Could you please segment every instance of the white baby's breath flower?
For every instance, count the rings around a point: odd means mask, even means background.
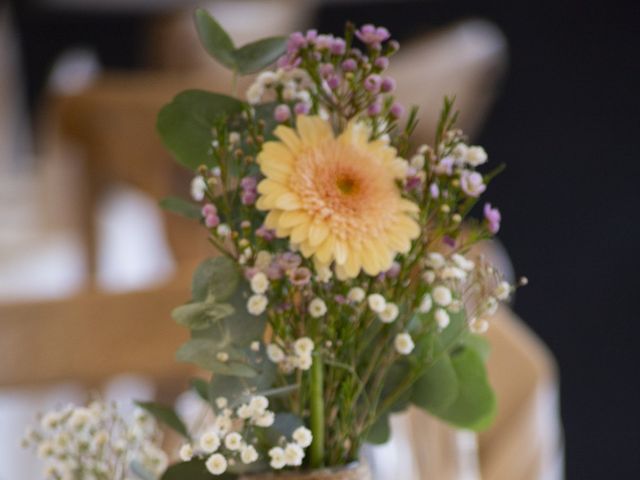
[[[446,310],[442,309],[437,309],[435,313],[434,317],[439,328],[441,330],[445,329],[449,324],[450,322],[450,317]]]
[[[384,310],[379,314],[379,319],[384,323],[390,323],[396,320],[399,314],[399,309],[397,305],[393,303],[387,303]]]
[[[257,414],[261,414],[265,412],[269,405],[269,401],[264,395],[258,395],[251,398],[249,405],[252,410]]]
[[[226,397],[220,396],[215,399],[216,406],[220,409],[226,408],[228,404],[228,400]]]
[[[48,430],[52,430],[56,428],[59,424],[61,419],[58,412],[47,412],[42,418],[40,423],[43,429]]]
[[[92,412],[87,408],[81,407],[73,410],[73,411],[68,421],[69,426],[73,429],[80,430],[87,426],[91,420],[93,416]]]
[[[327,307],[324,301],[320,298],[316,297],[310,303],[308,307],[309,314],[313,317],[317,318],[321,317],[327,313]]]
[[[279,470],[285,467],[287,463],[286,463],[284,450],[280,447],[274,447],[269,450],[268,454],[270,458],[270,467],[276,470]]]
[[[347,295],[348,300],[355,303],[359,303],[363,301],[364,300],[366,295],[365,291],[362,288],[358,287],[354,287],[349,290],[349,291]]]
[[[224,441],[225,446],[228,450],[233,451],[237,451],[241,449],[243,442],[242,436],[236,432],[232,432],[225,436]]]
[[[180,449],[179,452],[179,457],[183,462],[187,462],[191,460],[192,459],[194,454],[192,446],[189,444],[183,444]]]
[[[452,153],[455,158],[460,161],[465,161],[469,148],[466,144],[462,143],[459,143],[454,149]]]
[[[420,313],[427,313],[431,310],[433,303],[431,296],[428,293],[423,296],[420,304],[418,309]]]
[[[466,271],[470,271],[474,269],[475,265],[475,263],[462,255],[458,254],[454,254],[451,258],[458,267]]]
[[[271,411],[266,411],[258,416],[252,418],[253,424],[260,427],[267,428],[273,425],[275,418],[275,414]]]
[[[205,196],[205,192],[207,187],[204,178],[201,176],[197,176],[192,179],[190,187],[191,196],[194,200],[199,202],[203,200]]]
[[[488,157],[486,152],[483,147],[479,146],[473,146],[469,147],[464,158],[465,162],[470,165],[476,167],[485,163]]]
[[[394,345],[397,352],[403,355],[409,355],[413,350],[415,346],[413,341],[411,337],[408,333],[400,333],[395,336]]]
[[[42,459],[46,459],[53,456],[56,453],[55,446],[51,440],[45,440],[38,446],[37,453],[38,457]]]
[[[294,350],[297,355],[302,356],[306,356],[311,355],[315,347],[314,342],[308,337],[304,337],[297,339],[294,343]]]
[[[229,226],[226,224],[222,223],[216,228],[216,232],[218,236],[225,238],[229,236],[231,234],[231,230]]]
[[[494,315],[497,311],[499,306],[498,302],[495,297],[490,297],[485,301],[484,308],[484,314],[488,316],[490,316]]]
[[[257,294],[263,294],[268,289],[269,285],[269,281],[266,275],[262,272],[258,272],[251,278],[250,285],[253,292]]]
[[[489,323],[487,320],[481,319],[477,319],[470,324],[470,328],[473,333],[478,334],[482,334],[486,333],[489,327]]]
[[[207,469],[211,474],[216,475],[220,475],[224,473],[227,469],[228,465],[227,459],[223,455],[219,453],[215,453],[208,458],[205,463]]]
[[[410,158],[410,166],[416,170],[421,170],[424,168],[425,160],[425,156],[421,154],[417,154]]]
[[[299,369],[305,371],[309,370],[311,367],[313,362],[312,357],[311,355],[306,355],[304,356],[299,356],[295,357],[295,366]]]
[[[265,310],[267,306],[268,300],[266,296],[262,294],[253,294],[249,299],[247,303],[247,309],[250,314],[255,315],[261,315]]]
[[[250,418],[254,415],[254,411],[249,404],[241,404],[236,411],[237,416],[242,419],[246,419]]]
[[[286,356],[278,365],[280,371],[285,374],[289,374],[293,372],[299,362],[295,356]]]
[[[254,446],[250,445],[244,445],[241,450],[240,456],[241,460],[244,464],[249,464],[253,463],[258,460],[258,454]]]
[[[501,281],[496,288],[494,293],[497,299],[503,301],[507,300],[509,297],[511,292],[511,288],[510,284],[506,281]]]
[[[262,84],[258,82],[254,82],[248,89],[246,93],[247,100],[249,104],[254,105],[259,104],[264,94],[264,88]]]
[[[206,432],[201,435],[199,442],[200,449],[207,453],[212,453],[218,450],[220,446],[220,439],[217,433],[213,432]]]
[[[265,87],[270,87],[274,85],[279,80],[279,76],[276,72],[270,71],[263,71],[258,75],[256,79],[256,83],[258,83]]]
[[[324,266],[316,269],[317,273],[316,275],[316,279],[321,283],[328,283],[331,279],[333,275],[333,274],[332,270],[328,267]]]
[[[284,452],[284,457],[285,461],[288,466],[299,466],[301,465],[305,455],[304,451],[302,447],[296,443],[290,443],[285,446]]]
[[[436,270],[442,268],[445,264],[445,260],[443,255],[437,252],[432,252],[427,255],[426,265]]]
[[[251,341],[250,347],[251,351],[255,352],[259,352],[260,350],[260,342],[258,341],[253,341],[252,343]]]
[[[436,277],[436,273],[432,270],[426,270],[422,275],[423,280],[428,284],[432,284],[435,281]]]
[[[373,311],[377,313],[382,313],[386,307],[386,301],[384,297],[379,294],[375,293],[368,296],[368,302],[369,308]]]
[[[293,440],[302,448],[306,448],[311,445],[313,438],[312,432],[308,428],[301,426],[294,431],[292,435]]]
[[[239,133],[235,131],[233,131],[229,133],[229,142],[231,145],[235,145],[239,143],[241,137]]]
[[[283,350],[277,345],[271,342],[266,349],[267,356],[271,362],[275,363],[279,363],[283,361],[285,357]]]
[[[441,270],[440,276],[441,274],[442,279],[447,280],[462,280],[466,279],[467,275],[466,271],[458,267],[452,267],[447,267]]]
[[[452,296],[451,291],[446,287],[441,285],[434,288],[432,292],[432,298],[438,305],[447,307],[452,301]]]

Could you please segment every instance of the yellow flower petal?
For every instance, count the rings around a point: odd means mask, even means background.
[[[283,210],[295,210],[301,208],[301,205],[298,196],[293,193],[290,192],[279,195],[275,203],[275,207],[279,208]]]
[[[280,218],[279,223],[280,226],[290,228],[294,227],[300,224],[304,224],[310,221],[309,215],[305,212],[300,210],[296,210],[292,211],[287,211],[283,212]]]
[[[298,116],[297,123],[297,128],[302,142],[311,146],[316,146],[326,140],[333,138],[333,133],[330,125],[318,117],[305,116]]]
[[[293,154],[297,154],[302,147],[302,143],[300,139],[293,129],[282,125],[279,125],[274,131],[274,135],[280,139]]]
[[[316,247],[322,243],[325,239],[329,233],[329,229],[325,223],[319,222],[313,222],[309,230],[309,242],[311,246]]]

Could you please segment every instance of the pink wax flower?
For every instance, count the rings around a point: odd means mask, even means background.
[[[435,168],[435,172],[440,175],[451,175],[453,171],[453,168],[455,161],[454,157],[448,156],[441,159]]]
[[[275,108],[274,113],[274,117],[277,122],[281,123],[286,121],[290,118],[291,114],[290,108],[286,105],[284,104],[280,104]]]
[[[371,24],[366,24],[356,31],[355,34],[359,40],[368,45],[375,48],[379,48],[381,43],[389,39],[390,35],[387,29],[383,27],[376,27]]]
[[[400,265],[399,263],[394,261],[391,266],[389,270],[385,272],[385,276],[388,278],[395,278],[399,275],[400,271]]]
[[[328,63],[323,63],[325,64],[320,65],[319,70],[320,74],[323,78],[327,78],[328,77],[332,74],[334,73],[334,68],[332,64]]]
[[[301,257],[297,254],[293,252],[284,252],[278,256],[277,263],[283,270],[288,271],[292,270],[296,268],[300,265],[302,261]]]
[[[341,65],[343,71],[348,72],[352,72],[356,70],[357,68],[357,62],[353,59],[349,58],[349,59],[344,60]]]
[[[432,183],[429,188],[430,194],[433,199],[437,199],[439,197],[440,193],[438,185],[436,183]]]
[[[210,214],[205,217],[205,224],[208,228],[212,228],[216,227],[220,224],[220,220],[216,213]]]
[[[267,226],[261,225],[255,232],[256,236],[265,240],[268,241],[275,239],[275,231],[266,227]]]
[[[312,43],[314,43],[316,40],[318,36],[317,30],[313,29],[311,29],[306,32],[306,38],[307,42]]]
[[[217,210],[216,206],[210,203],[206,203],[202,208],[201,213],[203,217],[206,217],[210,215],[215,215],[217,214]]]
[[[390,109],[390,113],[392,117],[397,118],[395,119],[402,117],[405,111],[405,109],[403,105],[398,102],[394,102],[391,107]]]
[[[382,109],[382,103],[378,100],[375,101],[369,106],[367,112],[369,116],[375,116],[381,113]]]
[[[420,177],[416,175],[410,175],[406,177],[405,189],[408,191],[416,190],[420,188],[422,181]]]
[[[488,230],[493,234],[495,234],[499,231],[500,227],[501,219],[501,215],[500,211],[496,208],[492,208],[491,203],[485,203],[483,211],[484,211],[484,216],[487,223]]]
[[[257,180],[256,178],[251,176],[247,176],[247,177],[242,178],[240,184],[242,189],[245,190],[255,190],[255,189],[257,185]]]
[[[376,59],[374,63],[375,67],[379,68],[381,70],[385,70],[388,68],[389,64],[389,60],[387,57],[381,56]]]
[[[466,170],[462,172],[460,179],[460,184],[463,191],[468,195],[474,197],[478,196],[485,191],[486,187],[483,181],[483,178],[481,174],[473,171]]]
[[[333,75],[328,78],[327,83],[327,84],[331,90],[333,90],[337,89],[340,85],[340,77],[337,75]]]
[[[311,272],[308,268],[304,267],[299,267],[294,270],[290,271],[289,275],[289,279],[293,285],[298,286],[304,286],[308,284],[311,280]]]
[[[266,272],[265,272],[267,276],[270,280],[277,280],[283,277],[283,272],[279,265],[272,263],[267,268]]]
[[[376,74],[372,74],[367,77],[364,82],[364,86],[366,90],[372,93],[376,94],[380,91],[382,80],[380,76]]]
[[[250,281],[260,270],[256,267],[246,267],[244,270],[244,275],[246,279],[246,280]]]
[[[310,106],[308,103],[304,102],[299,102],[294,106],[294,110],[297,115],[304,115],[308,114],[310,110]]]
[[[334,55],[342,55],[345,53],[346,49],[346,43],[344,39],[340,38],[334,38],[329,48],[331,53]]]
[[[302,47],[306,45],[306,40],[304,35],[300,32],[293,32],[289,37],[287,44],[287,52],[292,53],[296,52]]]
[[[386,92],[385,93],[394,91],[396,87],[396,82],[394,78],[390,77],[387,76],[382,79],[381,85],[380,87],[382,92]]]
[[[257,194],[255,190],[246,190],[242,192],[241,197],[241,201],[243,205],[251,205],[255,202],[257,198]]]

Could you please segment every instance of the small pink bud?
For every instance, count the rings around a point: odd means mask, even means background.
[[[205,224],[208,228],[212,228],[216,227],[220,224],[220,220],[217,214],[210,214],[205,217]]]
[[[304,115],[308,114],[310,110],[310,106],[308,103],[304,102],[299,102],[294,106],[294,110],[297,115]]]
[[[217,209],[215,205],[208,203],[202,207],[202,208],[201,212],[203,217],[206,217],[210,215],[214,215],[217,214]]]
[[[366,90],[370,92],[375,94],[379,92],[381,86],[382,80],[380,76],[376,74],[372,74],[367,77],[364,82],[364,86]]]
[[[387,92],[391,92],[395,90],[396,86],[396,82],[394,78],[390,77],[385,77],[382,79],[381,86],[381,91],[386,93]]]
[[[256,200],[257,196],[255,191],[253,190],[249,190],[251,191],[243,191],[241,195],[241,200],[244,205],[252,205]]]
[[[329,63],[325,63],[325,64],[320,65],[319,69],[320,75],[324,78],[326,78],[330,76],[330,75],[334,73],[334,69],[333,65]]]
[[[369,106],[367,112],[369,116],[375,116],[381,113],[382,109],[382,105],[380,101],[377,100]]]
[[[346,43],[344,39],[340,38],[335,38],[332,43],[330,47],[330,50],[333,55],[342,55],[345,53],[346,49]]]
[[[352,72],[356,70],[357,66],[357,62],[353,59],[349,58],[349,59],[344,60],[341,65],[343,71],[348,72]]]
[[[340,85],[340,79],[341,78],[336,75],[332,75],[327,81],[329,88],[333,90],[337,89]]]
[[[277,122],[281,123],[286,121],[290,118],[291,114],[291,112],[288,106],[284,104],[280,104],[275,108],[274,113],[274,117]]]
[[[394,102],[391,107],[390,110],[390,114],[395,118],[399,118],[403,115],[405,110],[403,105],[398,102]]]
[[[379,68],[381,70],[385,70],[388,68],[389,64],[389,59],[386,57],[382,56],[377,58],[374,63],[375,67]]]

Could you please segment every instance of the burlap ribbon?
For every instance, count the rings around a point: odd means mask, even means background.
[[[344,467],[309,471],[303,471],[269,472],[242,476],[239,480],[372,480],[372,476],[369,468],[365,463],[355,463]]]

